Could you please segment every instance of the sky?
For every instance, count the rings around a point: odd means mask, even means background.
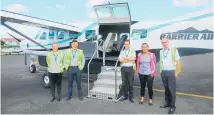
[[[169,19],[184,15],[185,14],[190,13],[204,9],[212,6],[213,2],[213,0],[42,0],[44,1],[38,0],[1,0],[1,9],[5,10],[19,13],[41,18],[64,23],[72,23],[84,21],[96,21],[96,17],[93,10],[93,5],[105,4],[109,2],[111,3],[115,3],[128,2],[130,9],[131,16],[132,20],[142,21],[145,20],[169,20]],[[7,31],[4,27],[0,26],[0,35],[4,36],[3,34]]]

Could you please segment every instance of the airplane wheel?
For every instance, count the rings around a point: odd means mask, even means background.
[[[50,88],[50,77],[49,77],[47,72],[45,72],[42,76],[41,81],[42,79],[42,83],[44,87],[45,88]]]
[[[35,73],[36,71],[36,66],[33,64],[29,66],[29,70],[31,73]]]

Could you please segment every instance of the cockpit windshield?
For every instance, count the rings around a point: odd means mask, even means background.
[[[86,30],[85,34],[85,38],[88,40],[96,40],[95,34],[95,30]]]
[[[39,30],[34,38],[35,40],[39,38],[39,37],[43,31],[44,30]]]

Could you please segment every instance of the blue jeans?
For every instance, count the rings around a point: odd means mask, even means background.
[[[77,86],[78,93],[78,97],[81,97],[82,95],[81,80],[81,72],[78,67],[69,67],[68,72],[68,96],[71,97],[72,96],[73,82],[74,78],[75,78]]]

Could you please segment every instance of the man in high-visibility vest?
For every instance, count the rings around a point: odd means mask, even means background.
[[[131,103],[134,103],[133,94],[133,85],[134,75],[136,68],[135,59],[136,61],[136,52],[130,48],[130,41],[128,40],[127,39],[124,43],[124,49],[125,50],[121,51],[119,58],[121,60],[119,60],[121,64],[121,69],[122,85],[121,91],[123,94],[123,98],[119,100],[122,101],[128,99],[128,95],[129,97],[129,99]],[[128,94],[129,92],[129,96]]]
[[[164,108],[170,107],[169,108],[169,114],[173,114],[174,113],[176,108],[175,104],[176,98],[176,78],[181,71],[180,62],[180,58],[179,54],[177,50],[177,48],[169,46],[169,42],[168,38],[163,38],[162,41],[163,48],[160,52],[160,70],[161,76],[165,89],[165,101],[166,101],[165,105],[159,107]]]
[[[55,99],[55,84],[57,87],[58,96],[57,101],[60,101],[61,95],[61,86],[62,78],[62,74],[64,70],[63,59],[64,59],[63,54],[63,52],[59,51],[58,50],[58,45],[55,41],[52,45],[52,47],[53,51],[49,51],[46,58],[48,70],[48,74],[50,78],[51,90],[52,98],[51,102],[53,102]]]
[[[72,95],[72,91],[73,83],[74,77],[75,79],[77,84],[78,96],[79,100],[83,100],[81,84],[81,71],[83,68],[85,64],[85,59],[83,51],[84,50],[78,49],[78,41],[74,40],[73,40],[71,44],[71,48],[67,50],[66,56],[66,60],[64,61],[66,61],[65,68],[68,72],[68,96],[67,101],[71,99]]]

